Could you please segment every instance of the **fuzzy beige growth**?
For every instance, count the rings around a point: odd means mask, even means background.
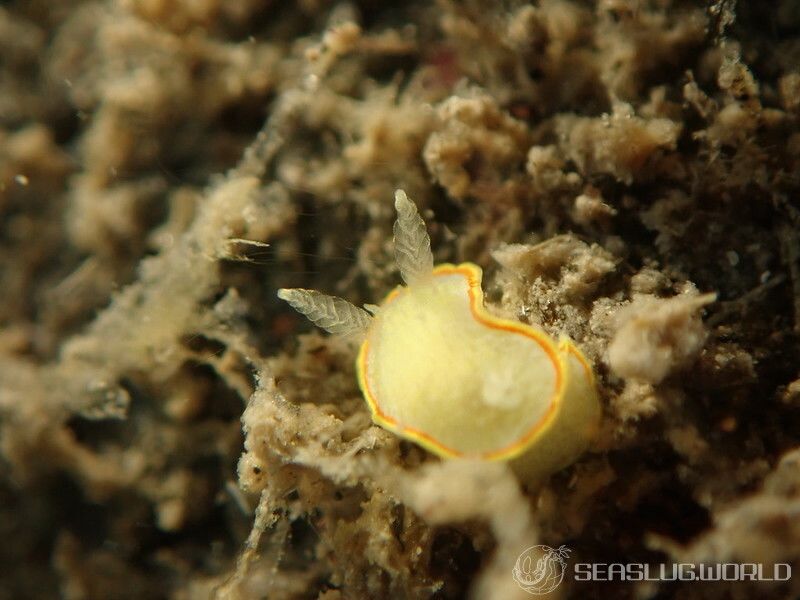
[[[665,118],[646,119],[635,115],[631,106],[619,102],[613,108],[612,114],[602,119],[566,116],[560,118],[557,125],[566,155],[574,161],[583,173],[607,173],[629,184],[648,171],[644,166],[660,151],[675,149],[681,125]]]
[[[650,297],[637,298],[632,304],[621,311],[618,317],[619,328],[608,349],[609,364],[614,372],[622,377],[641,380],[652,383],[659,383],[669,374],[686,365],[698,354],[706,339],[707,333],[698,313],[701,308],[717,299],[715,293],[691,297],[681,296],[669,299],[657,299]]]

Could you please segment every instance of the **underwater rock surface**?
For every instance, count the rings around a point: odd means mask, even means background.
[[[797,575],[785,582],[591,582],[567,575],[554,593],[563,597],[790,598],[800,595],[800,12],[796,1],[563,0],[408,3],[241,0],[13,0],[0,6],[0,527],[0,598],[124,599],[371,598],[530,598],[511,576],[518,557],[530,546],[569,547],[567,563],[736,563],[790,564]],[[360,306],[384,297],[399,281],[392,248],[393,192],[400,187],[415,200],[427,224],[436,263],[472,262],[483,268],[487,311],[573,340],[594,366],[603,413],[600,433],[578,461],[535,485],[524,485],[504,463],[443,460],[373,424],[355,378],[353,343],[317,332],[275,296],[279,287],[324,290]]]

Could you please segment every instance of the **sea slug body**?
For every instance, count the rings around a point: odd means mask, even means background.
[[[434,265],[425,225],[415,207],[402,191],[397,191],[395,205],[399,215],[394,229],[397,264],[407,286],[399,286],[387,296],[374,317],[345,301],[308,290],[281,290],[278,295],[330,332],[359,334],[364,337],[357,359],[358,382],[376,423],[442,457],[508,461],[525,480],[537,480],[573,462],[587,447],[596,430],[601,415],[591,366],[576,346],[566,337],[557,342],[543,331],[515,321],[494,317],[483,307],[482,270],[472,263]]]

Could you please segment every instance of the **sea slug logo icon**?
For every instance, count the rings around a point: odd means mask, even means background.
[[[514,579],[521,588],[527,592],[538,595],[549,593],[557,587],[563,580],[568,556],[570,549],[563,545],[556,549],[543,545],[536,545],[525,550],[518,558],[512,572]]]

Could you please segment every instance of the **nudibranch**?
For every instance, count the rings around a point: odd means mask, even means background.
[[[360,387],[376,423],[442,457],[508,461],[525,480],[537,480],[570,464],[587,448],[598,427],[601,414],[592,367],[577,346],[565,336],[556,341],[544,331],[525,324],[491,315],[484,306],[481,268],[471,263],[434,265],[427,229],[415,206],[401,189],[394,194],[397,217],[394,227],[395,258],[405,284],[394,289],[379,307],[369,306],[370,313],[342,299],[303,289],[281,289],[277,295],[330,333],[356,335],[363,339],[356,363]]]

